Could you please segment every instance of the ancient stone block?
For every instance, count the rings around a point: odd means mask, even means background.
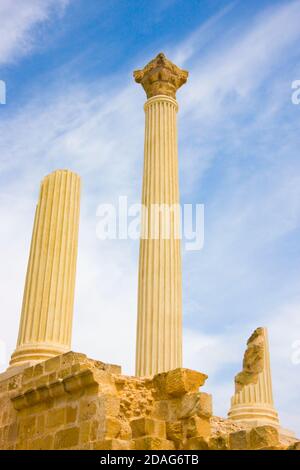
[[[65,421],[65,408],[58,408],[50,410],[47,414],[46,423],[46,427],[49,428],[56,428],[62,425],[64,425]]]
[[[39,434],[43,434],[45,430],[45,415],[43,414],[38,416],[37,415],[36,429],[36,433]]]
[[[184,439],[184,434],[183,425],[182,421],[172,421],[166,423],[166,435],[168,440],[172,440],[173,441],[177,444]]]
[[[28,438],[27,437],[31,436],[35,433],[36,429],[36,416],[31,416],[20,420],[20,424],[19,429],[20,436],[24,437]]]
[[[71,375],[67,377],[63,380],[65,391],[68,393],[72,393],[77,391],[77,390],[81,388],[81,380],[80,376],[76,375]]]
[[[144,436],[155,436],[161,438],[166,438],[166,426],[164,421],[157,420],[155,419],[142,417],[142,418],[133,419],[130,423],[132,431],[133,438],[136,438]]]
[[[61,368],[69,367],[76,363],[84,363],[88,362],[88,359],[86,355],[82,353],[78,353],[71,351],[69,351],[69,352],[62,355],[61,356]]]
[[[17,438],[18,432],[18,426],[16,421],[9,425],[8,432],[8,439],[9,441],[13,441]]]
[[[214,436],[209,439],[209,449],[212,450],[229,450],[228,442],[226,436],[227,435],[220,435],[218,436]]]
[[[44,363],[42,362],[34,366],[33,371],[33,377],[37,377],[42,375],[44,372]]]
[[[251,429],[250,434],[250,445],[252,449],[257,449],[270,446],[275,446],[279,444],[279,434],[277,428],[273,427],[269,425],[259,426]]]
[[[184,441],[182,448],[182,449],[191,450],[208,450],[208,444],[206,440],[204,438],[200,437],[194,437]]]
[[[80,428],[80,444],[84,444],[90,441],[90,434],[91,422],[89,421],[85,421],[81,423]]]
[[[178,417],[182,419],[182,418],[186,418],[195,415],[201,416],[209,418],[212,414],[212,399],[211,395],[203,392],[196,393],[192,393],[184,395],[180,404],[180,409]]]
[[[114,417],[109,417],[105,419],[104,430],[105,428],[105,435],[107,439],[112,439],[118,437],[118,436],[120,433],[121,427],[121,423],[119,419]]]
[[[25,369],[22,376],[22,380],[23,384],[25,384],[31,380],[32,380],[33,376],[34,365]]]
[[[121,421],[120,419],[121,426],[119,435],[120,439],[125,440],[131,440],[132,438],[132,432],[131,427],[128,421],[124,419],[122,419]]]
[[[53,436],[51,435],[47,435],[49,436],[42,437],[34,440],[28,443],[27,448],[27,450],[51,450],[53,447]]]
[[[48,373],[59,370],[60,369],[61,363],[61,355],[59,355],[57,356],[52,358],[45,361],[45,372],[49,372]]]
[[[158,437],[147,436],[134,439],[135,447],[136,450],[174,450],[175,448],[174,444],[171,440],[163,439]]]
[[[242,431],[237,431],[229,434],[229,445],[231,450],[248,450],[250,447],[250,438],[249,434],[250,433],[245,430],[240,430]]]
[[[89,401],[83,400],[85,401],[81,401],[79,408],[79,420],[82,421],[87,420],[92,418],[96,415],[97,411],[97,401]]]
[[[26,399],[24,395],[22,394],[13,398],[12,400],[14,407],[16,410],[20,410],[26,407]]]
[[[48,375],[44,375],[40,377],[35,381],[35,386],[38,388],[43,387],[48,385],[49,381],[49,377]]]
[[[76,421],[78,409],[77,406],[68,406],[66,409],[66,422],[67,424],[72,423]]]
[[[196,416],[192,416],[184,421],[184,428],[186,433],[186,437],[188,438],[197,437],[209,437],[211,432],[210,422],[209,418]]]
[[[53,383],[49,385],[49,393],[50,397],[55,398],[59,397],[65,393],[65,390],[63,382],[61,380],[57,380],[59,381]]]
[[[71,371],[71,367],[67,367],[63,369],[60,369],[57,373],[58,378],[60,379],[64,379],[70,376],[74,376],[73,375]],[[71,390],[70,391],[71,393]]]
[[[188,369],[178,368],[165,373],[158,374],[154,377],[153,381],[156,391],[156,397],[159,399],[163,399],[171,397],[179,397],[189,392],[196,392],[205,382],[207,375]]]
[[[72,427],[70,428],[64,429],[57,432],[56,431],[54,442],[54,449],[65,449],[70,448],[76,446],[79,442],[79,427]]]
[[[107,416],[118,416],[120,409],[120,399],[118,396],[111,394],[107,394],[105,393],[100,396],[98,400],[99,406],[99,414],[104,417]]]
[[[133,447],[132,442],[118,439],[105,439],[107,440],[102,440],[98,441],[93,444],[93,449],[96,450],[131,450]]]

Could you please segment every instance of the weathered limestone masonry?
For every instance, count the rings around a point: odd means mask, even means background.
[[[146,92],[148,99],[144,107],[146,116],[145,129],[144,168],[142,198],[142,203],[147,212],[143,214],[140,246],[136,359],[136,376],[147,376],[182,366],[182,301],[181,258],[179,232],[179,193],[176,114],[178,106],[175,96],[177,89],[187,81],[188,72],[181,70],[161,53],[141,70],[134,72],[136,82],[141,83]],[[158,217],[156,210],[159,206],[161,210]]]
[[[47,359],[70,350],[73,313],[75,278],[77,254],[79,218],[80,190],[80,177],[71,171],[65,170],[57,170],[44,178],[41,185],[39,200],[36,211],[23,300],[23,304],[16,350],[12,355],[10,365],[14,367]]]
[[[89,359],[83,354],[69,352],[27,368],[13,377],[0,381],[0,449],[42,449],[68,449],[123,450],[130,449],[153,450],[181,449],[194,450],[219,450],[252,448],[281,449],[277,429],[270,426],[263,426],[246,430],[229,420],[223,421],[212,417],[212,402],[209,394],[198,391],[208,377],[204,374],[186,369],[177,369],[148,378],[122,376],[120,367]],[[295,443],[291,448],[300,448],[300,443]]]
[[[231,401],[231,408],[228,414],[229,418],[240,421],[245,421],[254,424],[269,424],[279,426],[279,422],[278,415],[274,407],[271,374],[267,329],[261,327],[256,329],[248,340],[243,362],[243,371],[236,375],[235,380],[235,393]]]

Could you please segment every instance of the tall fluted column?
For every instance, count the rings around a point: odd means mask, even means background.
[[[267,329],[261,327],[256,329],[247,342],[247,348],[244,356],[243,367],[243,371],[236,375],[235,380],[235,393],[231,400],[231,407],[228,415],[230,419],[252,423],[255,425],[264,424],[268,424],[279,425],[278,415],[274,407],[272,388],[271,370]]]
[[[36,211],[29,259],[24,293],[18,340],[16,349],[11,358],[10,365],[15,366],[23,363],[44,360],[70,350],[73,312],[75,278],[77,254],[80,199],[80,176],[68,170],[58,170],[45,177],[42,182]]]
[[[178,107],[175,97],[176,90],[187,80],[187,73],[168,61],[163,54],[160,54],[142,70],[134,72],[135,80],[144,87],[148,99],[145,105],[145,131],[144,168],[142,198],[143,209],[139,263],[138,305],[136,354],[136,376],[148,376],[182,366],[182,297],[180,227],[177,134],[176,115]]]

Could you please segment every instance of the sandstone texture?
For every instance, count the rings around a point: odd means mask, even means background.
[[[277,428],[270,426],[262,426],[254,427],[212,416],[212,398],[208,393],[198,392],[208,376],[192,370],[180,368],[148,378],[139,378],[122,375],[120,367],[87,358],[84,354],[69,352],[27,368],[18,373],[0,381],[0,449],[25,450],[67,449],[90,450],[203,450],[257,449],[263,450],[288,448],[280,442]],[[289,446],[289,450],[299,450],[300,443],[296,442]]]

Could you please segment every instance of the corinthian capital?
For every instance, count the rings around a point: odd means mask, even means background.
[[[176,91],[187,81],[188,73],[187,71],[181,69],[167,59],[163,53],[159,53],[155,58],[146,65],[143,69],[134,71],[134,77],[136,82],[142,85],[146,93],[148,99],[157,95],[166,95],[176,99]]]

